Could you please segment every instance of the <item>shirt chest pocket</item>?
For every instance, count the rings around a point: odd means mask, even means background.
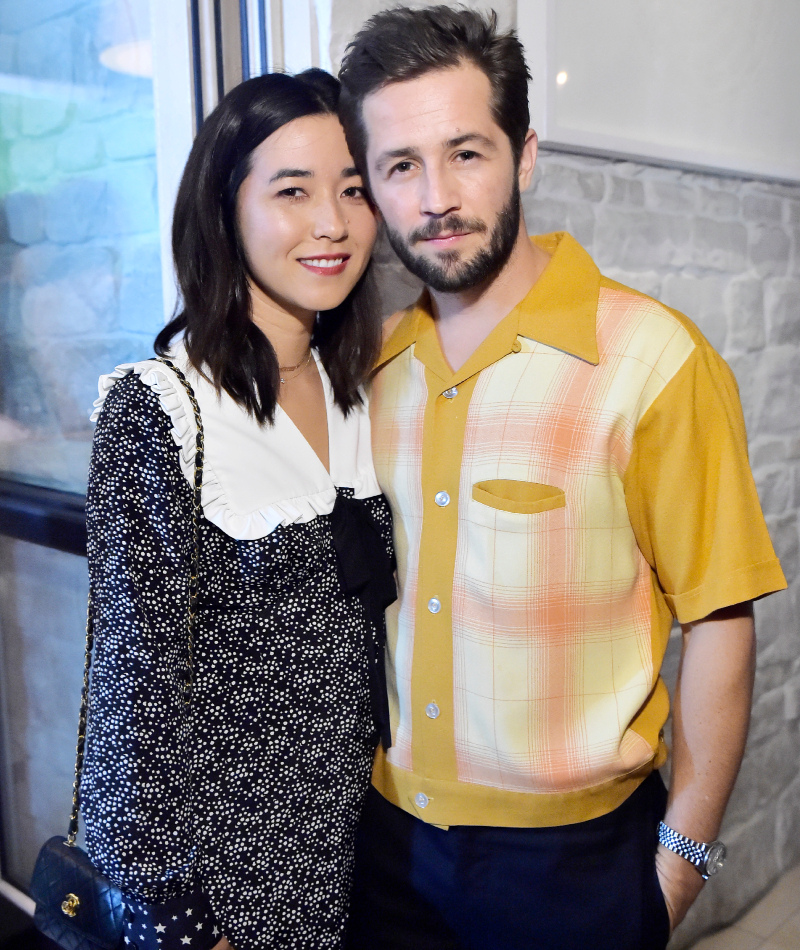
[[[472,497],[475,501],[494,509],[521,514],[533,514],[566,506],[566,499],[564,491],[554,486],[538,483],[504,479],[495,479],[474,483],[472,490]]]
[[[509,479],[493,479],[474,483],[472,487],[472,503],[469,516],[477,523],[490,528],[525,532],[544,527],[539,516],[543,513],[565,508],[566,498],[564,490],[552,485]]]

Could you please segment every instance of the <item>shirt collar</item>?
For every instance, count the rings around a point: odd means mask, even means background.
[[[530,238],[533,242],[550,256],[550,261],[527,295],[489,335],[457,375],[465,378],[510,352],[518,335],[546,344],[595,365],[599,362],[596,334],[596,320],[601,274],[586,251],[565,231]],[[418,344],[416,355],[445,381],[453,378],[442,355],[436,335],[429,294],[426,289],[415,304],[407,309],[382,349],[377,366],[381,366],[412,345]]]

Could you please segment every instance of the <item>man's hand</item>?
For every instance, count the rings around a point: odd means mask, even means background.
[[[697,870],[684,858],[659,844],[656,855],[656,869],[669,914],[670,924],[670,933],[680,924],[705,883]]]

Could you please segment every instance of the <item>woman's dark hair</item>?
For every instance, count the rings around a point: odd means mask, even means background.
[[[339,111],[355,161],[366,178],[367,135],[363,120],[363,102],[368,95],[387,85],[417,78],[430,71],[456,67],[464,63],[472,63],[485,73],[492,86],[491,109],[494,120],[509,138],[515,160],[519,161],[529,126],[528,91],[527,86],[530,76],[525,62],[524,51],[514,31],[498,33],[496,12],[484,15],[474,10],[439,5],[420,9],[398,7],[375,14],[365,24],[347,47],[339,75],[342,86]]]
[[[191,151],[179,186],[173,219],[172,246],[181,298],[175,316],[156,337],[155,351],[164,356],[174,338],[183,331],[187,354],[193,366],[263,424],[274,420],[280,382],[277,356],[270,342],[252,320],[248,272],[236,225],[236,201],[238,190],[251,169],[252,155],[257,146],[285,124],[305,116],[337,114],[339,82],[323,70],[311,69],[294,76],[273,73],[248,80],[229,92],[202,125]],[[381,319],[369,267],[340,306],[320,314],[311,339],[330,379],[335,400],[345,414],[362,400],[358,388],[374,364],[379,348]]]

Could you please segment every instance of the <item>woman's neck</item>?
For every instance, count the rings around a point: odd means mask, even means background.
[[[308,355],[316,314],[310,311],[282,307],[257,286],[251,283],[250,287],[252,314],[253,322],[267,337],[274,349],[280,366],[293,366],[299,363]]]

